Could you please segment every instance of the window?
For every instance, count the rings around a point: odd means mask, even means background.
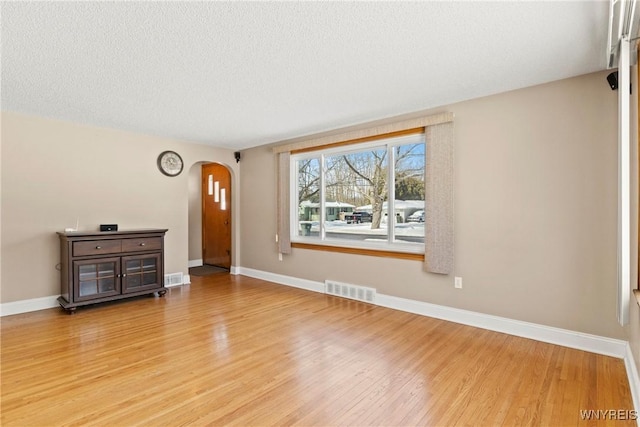
[[[353,144],[323,148],[291,155],[291,241],[336,246],[418,253],[424,253],[425,231],[425,133],[416,133]]]
[[[437,114],[328,135],[319,136],[274,147],[277,175],[276,198],[277,245],[279,254],[291,254],[294,247],[309,250],[324,250],[417,260],[422,259],[424,271],[437,274],[449,274],[454,270],[453,184],[454,138],[453,113],[445,112]],[[387,177],[383,187],[387,191],[381,203],[380,222],[385,221],[386,234],[370,236],[384,227],[372,230],[374,207],[380,205],[379,200],[371,201],[371,213],[364,209],[368,205],[330,200],[332,187],[356,193],[366,187],[375,187],[375,180],[356,167],[340,179],[338,165],[329,169],[331,160],[343,162],[358,155],[374,159],[378,154],[382,175]],[[399,193],[420,193],[418,189],[412,179],[424,181],[424,196],[415,200],[406,195],[404,207],[398,205]],[[328,234],[329,226],[335,226],[332,231],[339,232],[338,225],[343,227],[370,222],[369,231],[363,226],[359,233]],[[424,225],[424,234],[402,234],[398,225],[416,221]],[[334,209],[339,218],[328,225],[327,204]],[[410,214],[408,204],[422,201],[423,209]],[[423,174],[415,172],[419,161],[420,150],[424,152]],[[404,157],[405,165],[399,162],[399,157]],[[419,241],[409,242],[410,237]]]

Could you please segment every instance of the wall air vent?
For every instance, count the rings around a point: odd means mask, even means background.
[[[184,273],[180,272],[179,273],[175,273],[165,274],[164,279],[164,286],[167,287],[181,285],[183,284],[183,274]]]
[[[338,282],[330,280],[325,280],[325,293],[332,295],[370,303],[375,303],[376,293],[376,289],[373,288]]]

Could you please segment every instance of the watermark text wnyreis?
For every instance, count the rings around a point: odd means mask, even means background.
[[[638,420],[638,411],[634,410],[618,409],[607,409],[605,410],[599,409],[597,410],[580,410],[580,416],[582,420]]]

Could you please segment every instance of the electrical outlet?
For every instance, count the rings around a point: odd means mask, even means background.
[[[454,282],[454,287],[458,289],[462,289],[462,277],[455,277]]]

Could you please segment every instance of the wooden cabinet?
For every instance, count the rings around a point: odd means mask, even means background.
[[[58,299],[59,304],[71,314],[80,306],[148,294],[157,292],[161,297],[165,295],[163,262],[164,258],[164,236],[167,229],[148,229],[112,232],[59,232],[61,260],[61,295]]]

